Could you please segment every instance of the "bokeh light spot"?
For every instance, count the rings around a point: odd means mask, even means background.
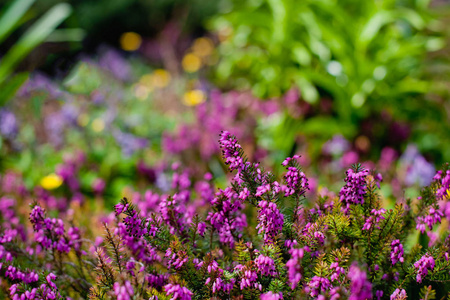
[[[97,118],[95,119],[94,119],[91,126],[92,126],[92,129],[96,132],[100,132],[104,130],[105,126],[105,122],[101,118]]]
[[[134,32],[126,32],[121,35],[120,40],[120,44],[122,49],[126,51],[134,51],[138,49],[142,43],[142,37],[138,34]]]
[[[200,57],[192,53],[189,53],[185,55],[182,61],[182,66],[185,71],[191,73],[197,72],[200,68],[202,63]]]
[[[63,182],[63,178],[60,176],[54,173],[53,173],[46,176],[41,179],[40,183],[43,188],[47,190],[52,190],[58,188]]]
[[[183,99],[183,103],[188,106],[195,106],[204,102],[206,99],[205,93],[201,90],[197,89],[196,90],[192,90],[185,93]]]
[[[211,55],[212,52],[214,48],[214,45],[211,39],[204,37],[195,40],[192,47],[193,53],[201,57],[205,57]]]

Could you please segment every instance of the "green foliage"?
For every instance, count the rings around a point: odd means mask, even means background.
[[[302,1],[287,0],[273,1],[268,0],[242,1],[234,0],[229,7],[211,21],[211,27],[222,37],[219,49],[221,60],[215,73],[216,83],[227,88],[250,89],[259,97],[266,98],[281,96],[294,86],[300,91],[301,98],[312,104],[314,117],[282,115],[280,120],[269,129],[274,149],[288,155],[292,148],[291,142],[300,135],[313,139],[311,147],[338,133],[352,139],[361,134],[360,121],[370,118],[379,118],[380,114],[390,114],[396,120],[410,123],[414,130],[413,140],[425,151],[432,151],[438,160],[449,159],[450,154],[444,146],[449,140],[445,133],[450,129],[446,124],[447,115],[439,108],[449,100],[445,93],[437,91],[440,78],[425,70],[439,62],[427,59],[427,55],[443,48],[446,40],[443,32],[444,24],[440,24],[432,10],[428,6],[428,1],[354,1],[350,0]],[[384,126],[378,123],[371,133],[375,142],[386,142],[386,129],[374,129]],[[320,113],[319,99],[331,98],[333,111]],[[435,102],[432,97],[441,97],[442,101]],[[311,155],[317,155],[317,149],[311,149]]]
[[[71,6],[66,3],[60,3],[53,7],[29,27],[25,33],[21,37],[2,58],[0,64],[0,106],[2,106],[11,98],[26,79],[26,75],[22,74],[17,75],[11,78],[10,77],[18,63],[35,48],[45,40],[71,13]],[[30,7],[34,2],[34,0],[14,0],[0,17],[0,44],[20,25],[22,20],[26,18],[25,15]]]

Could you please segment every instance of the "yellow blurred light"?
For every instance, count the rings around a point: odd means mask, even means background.
[[[149,87],[146,86],[141,84],[138,84],[135,88],[135,94],[136,98],[137,98],[142,101],[148,98],[150,91]]]
[[[192,90],[185,93],[183,99],[183,103],[188,106],[195,106],[204,102],[206,99],[205,93],[203,91],[196,89],[197,90]]]
[[[96,132],[100,132],[104,130],[105,126],[105,122],[101,118],[97,118],[95,119],[94,119],[91,126],[92,126],[92,129]]]
[[[195,40],[193,45],[192,47],[193,53],[201,57],[209,56],[212,52],[214,48],[214,45],[211,39],[204,37]]]
[[[134,32],[126,32],[121,35],[120,40],[120,44],[122,49],[126,51],[134,51],[138,49],[142,43],[142,37],[138,34]]]
[[[182,64],[183,69],[187,72],[192,73],[197,72],[200,68],[202,64],[200,57],[192,53],[188,53],[183,57]]]
[[[88,125],[89,121],[89,116],[86,114],[80,114],[78,118],[77,117],[77,122],[79,126],[84,127]]]
[[[54,173],[51,174],[42,178],[40,182],[40,184],[44,189],[48,190],[52,190],[58,188],[63,182],[63,178],[60,176]]]
[[[158,88],[162,88],[166,87],[169,83],[171,79],[171,77],[170,73],[163,69],[156,69],[153,73],[152,80],[152,84],[153,86]]]

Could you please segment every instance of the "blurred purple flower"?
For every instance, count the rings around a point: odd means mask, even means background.
[[[126,133],[116,129],[116,130],[113,131],[113,135],[116,140],[117,143],[121,146],[123,154],[128,157],[133,155],[136,151],[143,149],[147,147],[149,143],[147,139],[139,137],[136,136],[130,133]]]
[[[421,155],[415,145],[410,144],[402,155],[400,159],[401,164],[405,167],[406,171],[405,179],[405,183],[408,185],[418,184],[422,187],[430,184],[435,173],[435,168],[431,163],[427,162],[425,158]]]
[[[1,110],[0,108],[0,135],[1,135],[9,139],[11,139],[15,138],[18,132],[18,127],[17,120],[14,114],[10,111],[6,109],[2,108]]]
[[[344,153],[349,150],[351,145],[350,144],[342,135],[334,135],[333,138],[325,143],[322,148],[322,152],[327,155],[338,156],[342,155]]]
[[[121,80],[126,81],[131,77],[131,68],[127,62],[117,51],[109,49],[105,51],[105,53],[100,57],[99,61],[99,65],[105,69],[109,71],[117,78]]]

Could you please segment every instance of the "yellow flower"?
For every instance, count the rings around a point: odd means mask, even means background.
[[[199,70],[202,64],[200,57],[192,53],[188,53],[183,57],[182,64],[183,69],[187,72],[192,73],[193,73]]]
[[[195,40],[193,45],[192,47],[193,53],[201,57],[209,56],[212,52],[214,48],[214,46],[212,40],[208,38],[204,37]]]
[[[185,93],[183,99],[183,103],[188,106],[195,106],[202,103],[206,100],[206,97],[203,91],[196,89],[197,90],[192,90]]]
[[[63,182],[63,178],[60,176],[54,173],[51,174],[42,178],[40,182],[41,186],[45,189],[48,190],[52,190],[58,188]]]
[[[93,130],[96,132],[100,132],[104,130],[105,126],[105,125],[104,121],[100,118],[97,118],[93,120],[92,125],[91,125]]]
[[[137,50],[140,46],[142,42],[142,37],[138,34],[134,32],[126,32],[121,35],[120,40],[120,44],[122,49],[126,51],[133,51]]]

